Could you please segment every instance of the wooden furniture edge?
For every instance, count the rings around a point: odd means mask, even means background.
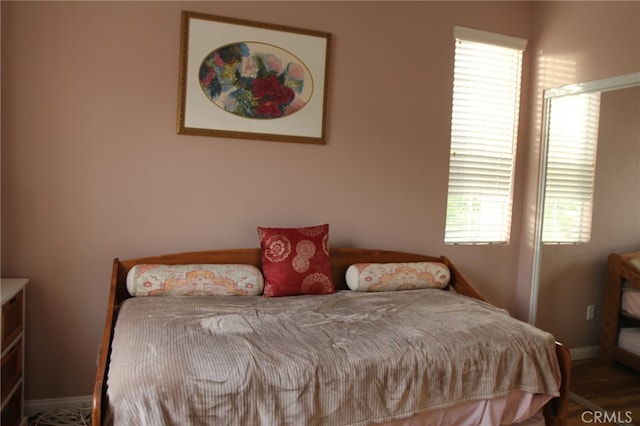
[[[107,382],[111,344],[118,309],[121,303],[130,297],[126,288],[126,277],[129,270],[136,264],[235,263],[252,264],[261,269],[261,250],[257,248],[227,249],[187,252],[122,260],[115,258],[113,262],[105,325],[101,344],[93,393],[92,426],[101,426],[107,405]],[[484,301],[487,301],[462,273],[451,260],[444,256],[439,257],[398,251],[354,248],[330,248],[332,274],[337,289],[346,289],[345,274],[348,267],[355,263],[372,263],[433,261],[445,263],[451,273],[450,286],[457,293]],[[571,363],[569,350],[557,342],[556,353],[560,365],[561,377],[560,396],[554,398],[545,405],[544,412],[546,425],[565,425],[567,420],[569,383]]]
[[[622,286],[622,278],[620,274],[620,270],[622,259],[619,254],[611,253],[607,259],[607,279],[604,290],[603,322],[600,341],[600,355],[601,363],[606,366],[611,366],[613,362],[613,352],[617,339],[617,332],[619,317],[619,311],[621,307],[621,298],[620,294]]]
[[[559,396],[552,399],[546,404],[543,410],[546,426],[562,426],[566,425],[568,418],[569,396],[569,389],[571,374],[571,357],[569,349],[559,342],[556,342],[556,354],[560,370],[561,378],[561,382],[559,390]]]
[[[106,388],[108,369],[108,365],[110,354],[110,349],[116,316],[116,297],[117,279],[119,267],[119,259],[113,259],[112,273],[108,299],[105,325],[99,351],[99,357],[97,363],[97,369],[93,392],[92,405],[92,425],[101,425],[107,401]]]

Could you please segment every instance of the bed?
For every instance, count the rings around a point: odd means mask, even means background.
[[[604,365],[611,366],[614,361],[619,362],[640,371],[640,251],[622,253],[612,253],[608,256],[607,263],[608,271],[604,297],[604,318],[601,336],[601,359]]]
[[[634,284],[631,280],[626,280],[622,288],[621,314],[627,318],[626,326],[620,328],[618,338],[618,347],[623,350],[636,357],[640,360],[640,285]],[[639,257],[630,260],[631,265],[635,267],[640,274],[640,255]]]
[[[114,259],[105,325],[93,395],[92,425],[110,424],[266,424],[371,425],[473,424],[472,419],[489,424],[566,424],[570,359],[568,350],[547,333],[510,317],[506,312],[489,304],[448,258],[393,251],[352,248],[332,248],[329,254],[331,279],[336,287],[327,294],[283,295],[269,298],[259,294],[240,296],[132,297],[126,288],[133,269],[142,265],[253,265],[261,271],[268,271],[262,248],[191,252],[124,260]],[[443,288],[398,288],[394,291],[353,291],[347,281],[357,265],[411,265],[419,263],[442,264],[448,272]],[[167,347],[174,347],[178,352],[163,358]]]

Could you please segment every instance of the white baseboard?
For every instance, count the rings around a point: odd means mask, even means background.
[[[583,347],[570,349],[571,359],[574,360],[578,360],[596,358],[599,356],[600,350],[600,346],[591,346],[587,347]]]
[[[84,396],[62,398],[31,400],[25,400],[24,407],[25,414],[29,417],[32,417],[40,413],[45,413],[53,411],[57,409],[80,408],[91,407],[93,400],[92,395]]]

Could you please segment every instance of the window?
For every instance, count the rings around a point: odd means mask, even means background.
[[[584,243],[590,240],[596,155],[599,119],[600,93],[596,92],[553,98],[549,104],[550,112],[549,117],[546,176],[544,194],[542,243],[562,244]]]
[[[523,39],[459,27],[454,27],[455,55],[450,157],[445,244],[509,243],[513,190],[513,179],[519,110],[522,56],[526,43]]]

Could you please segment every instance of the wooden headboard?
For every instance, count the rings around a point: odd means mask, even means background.
[[[115,291],[113,299],[116,306],[129,297],[126,287],[126,278],[129,271],[132,267],[139,264],[251,264],[261,269],[261,250],[257,248],[214,250],[171,254],[124,260],[114,259],[112,274],[111,291]],[[351,264],[360,263],[375,262],[379,263],[432,261],[441,262],[447,265],[451,271],[451,285],[457,292],[480,299],[485,300],[461,273],[450,260],[445,257],[438,257],[393,251],[351,248],[332,248],[330,254],[332,273],[335,285],[337,290],[348,289],[345,279],[346,270]]]

